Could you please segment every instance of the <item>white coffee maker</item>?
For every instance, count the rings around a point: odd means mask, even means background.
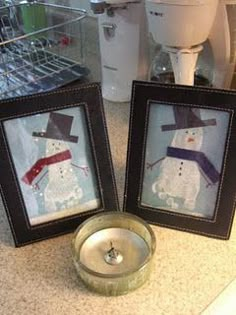
[[[170,58],[174,74],[175,82],[176,84],[194,85],[194,74],[197,60],[199,54],[203,48],[202,44],[207,40],[212,28],[215,18],[218,5],[218,0],[146,0],[146,8],[149,30],[153,36],[155,42],[161,44],[168,53]]]
[[[126,102],[130,100],[131,96],[131,92],[132,80],[139,79],[147,79],[149,63],[148,56],[148,48],[147,25],[144,0],[90,0],[91,8],[95,14],[98,14],[99,38],[101,56],[102,78],[102,94],[105,99],[116,102]]]
[[[221,88],[231,88],[232,79],[235,74],[236,58],[236,0],[219,0],[219,4],[217,10],[216,17],[214,21],[213,26],[209,35],[209,41],[214,59],[213,75],[212,84],[214,87]]]

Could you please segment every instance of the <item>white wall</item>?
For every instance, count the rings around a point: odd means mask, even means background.
[[[72,8],[73,7],[84,9],[90,14],[88,15],[93,15],[92,11],[90,9],[90,1],[88,0],[69,0],[69,2]]]
[[[85,9],[90,16],[94,16],[94,15],[90,9],[90,1],[88,0],[43,0],[46,2],[50,3],[54,3],[62,5],[65,5],[77,8],[84,9]]]

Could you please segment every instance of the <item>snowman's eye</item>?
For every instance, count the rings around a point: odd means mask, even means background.
[[[56,144],[52,143],[52,147],[53,146]]]
[[[195,135],[195,132],[193,132],[192,135]]]
[[[187,134],[188,134],[188,131],[184,132]]]

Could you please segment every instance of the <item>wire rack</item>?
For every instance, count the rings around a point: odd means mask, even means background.
[[[78,79],[82,80],[88,75],[89,71],[84,65],[82,20],[86,17],[86,13],[84,10],[58,5],[35,2],[23,2],[18,4],[0,7],[0,99],[32,94],[53,89],[64,85]]]

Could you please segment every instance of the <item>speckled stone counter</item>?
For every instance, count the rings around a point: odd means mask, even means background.
[[[222,290],[226,285],[236,277],[236,225],[234,224],[230,240],[226,241],[216,240],[196,235],[153,226],[157,241],[157,248],[155,260],[155,266],[149,282],[137,290],[127,295],[118,297],[105,297],[89,292],[77,277],[76,272],[72,263],[70,245],[73,234],[70,234],[19,248],[14,248],[11,234],[4,209],[1,203],[0,208],[0,314],[7,315],[34,315],[42,314],[52,315],[77,314],[82,315],[97,314],[130,315],[169,314],[178,315],[200,314],[206,307]],[[122,203],[123,195],[128,129],[129,111],[129,104],[119,104],[104,102],[112,154],[116,177],[120,203]]]
[[[117,297],[105,297],[89,292],[78,278],[71,257],[71,234],[36,243],[20,248],[15,248],[6,216],[2,203],[0,203],[0,315],[75,315],[88,315],[93,314],[100,315],[169,315],[185,315],[200,314],[215,298],[236,276],[236,223],[234,223],[230,240],[226,241],[217,240],[164,228],[153,226],[157,241],[157,250],[155,256],[155,265],[150,280],[142,287],[128,295]],[[129,104],[124,104],[109,103],[105,101],[104,103],[109,135],[120,203],[122,207],[124,185],[129,115]],[[97,47],[94,43],[97,36],[94,32],[86,51],[86,56],[97,53]],[[97,78],[98,74],[92,72],[93,79]],[[88,65],[92,60],[87,58]]]

